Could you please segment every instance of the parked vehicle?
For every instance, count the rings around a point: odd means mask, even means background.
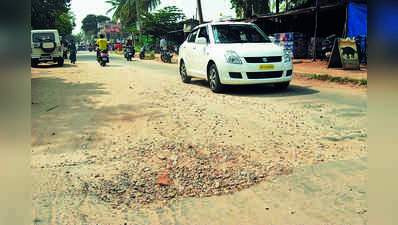
[[[88,49],[86,45],[79,45],[78,47],[78,51],[87,51]]]
[[[105,65],[106,67],[106,63],[109,63],[109,58],[108,51],[104,50],[103,50],[101,51],[100,51],[98,59],[97,59],[100,65],[104,67]]]
[[[31,66],[36,67],[40,63],[53,62],[58,64],[58,66],[63,66],[64,62],[63,46],[62,48],[60,37],[57,30],[31,30],[31,49],[32,47],[31,56]]]
[[[337,36],[334,34],[332,34],[324,39],[322,43],[322,59],[328,61],[332,52],[334,43]]]
[[[160,57],[162,62],[167,63],[171,63],[171,58],[174,57],[170,54],[169,50],[163,50],[165,51],[161,51],[161,57]]]
[[[146,48],[143,46],[140,51],[139,56],[140,59],[144,59],[145,58]]]
[[[273,84],[280,89],[286,89],[292,80],[293,68],[292,58],[288,51],[272,43],[262,30],[252,23],[234,22],[217,22],[213,23],[203,24],[194,28],[180,48],[179,52],[178,67],[181,78],[184,83],[189,83],[192,77],[208,80],[210,88],[213,92],[221,92],[226,84],[236,85],[249,84],[264,84],[269,83]]]
[[[128,61],[132,61],[132,57],[133,59],[135,54],[135,49],[131,46],[125,46],[124,56],[127,60]]]

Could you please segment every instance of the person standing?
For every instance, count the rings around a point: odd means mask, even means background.
[[[118,44],[118,48],[119,54],[121,51],[122,46],[119,42]]]
[[[160,41],[160,48],[161,52],[166,50],[167,48],[167,42],[164,36]]]
[[[70,54],[69,58],[72,64],[75,64],[76,60],[76,52],[77,54],[76,46],[74,40],[70,40],[69,47],[68,45],[69,52],[69,56]]]

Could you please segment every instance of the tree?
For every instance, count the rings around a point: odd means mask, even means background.
[[[73,17],[70,13],[70,0],[31,0],[31,29],[57,29],[61,34],[65,35],[71,33],[74,26],[74,21]]]
[[[267,0],[231,0],[232,8],[234,8],[237,16],[241,18],[246,17],[244,18],[250,17],[254,14],[265,14],[270,12],[269,1]]]
[[[112,5],[108,12],[115,10],[113,17],[115,21],[119,19],[123,26],[128,27],[132,26],[136,22],[140,20],[140,17],[143,13],[148,12],[153,9],[160,4],[160,0],[106,0],[107,3]],[[142,33],[140,30],[140,38],[142,43]]]
[[[64,36],[72,33],[73,28],[76,26],[74,18],[70,13],[62,13],[60,16],[55,19],[55,24],[56,28],[61,36]]]
[[[73,35],[74,39],[76,43],[79,43],[83,41],[83,33],[80,32],[80,33]]]
[[[82,26],[81,28],[84,32],[87,38],[98,33],[98,24],[101,23],[105,22],[110,20],[111,19],[105,16],[101,15],[88,14],[82,21]]]
[[[181,9],[180,9],[175,6],[167,6],[163,8],[152,13],[146,12],[142,15],[141,19],[143,22],[143,31],[147,34],[152,35],[156,37],[159,37],[170,31],[175,30],[178,25],[178,21],[180,21],[186,18],[184,14]]]

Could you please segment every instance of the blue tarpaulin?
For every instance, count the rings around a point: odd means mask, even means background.
[[[348,28],[347,37],[351,37],[350,38],[358,36],[358,35],[363,36],[367,36],[367,4],[356,3],[350,2],[348,8],[348,24],[347,22]]]

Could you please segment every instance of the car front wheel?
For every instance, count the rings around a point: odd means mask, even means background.
[[[180,64],[180,74],[182,82],[187,83],[189,83],[191,81],[191,77],[188,76],[187,72],[186,67],[183,61]]]
[[[213,92],[218,93],[222,92],[224,89],[224,85],[220,83],[219,74],[217,68],[215,64],[212,64],[209,70],[209,77],[208,75],[209,84],[210,88]]]

